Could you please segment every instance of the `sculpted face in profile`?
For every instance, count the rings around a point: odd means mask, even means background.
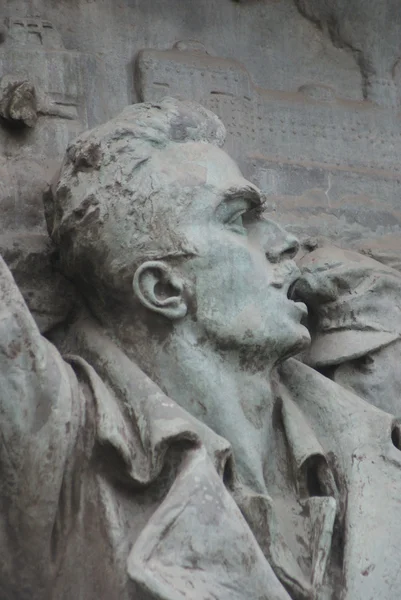
[[[297,240],[261,215],[263,210],[260,194],[256,187],[243,178],[237,166],[227,154],[219,148],[224,139],[223,125],[205,111],[184,115],[173,104],[169,115],[166,101],[163,110],[144,106],[128,108],[117,123],[109,124],[91,133],[72,149],[62,171],[56,194],[55,215],[51,233],[60,245],[65,268],[79,283],[97,315],[108,313],[131,322],[146,322],[147,327],[171,332],[176,328],[192,330],[193,338],[207,340],[221,348],[242,348],[245,360],[249,348],[257,348],[271,362],[297,350],[309,337],[300,323],[305,307],[288,299],[288,289],[299,273],[292,260],[298,248]],[[115,302],[119,303],[120,310],[116,316]],[[130,331],[136,339],[136,328]],[[159,315],[165,320],[153,319]]]
[[[311,341],[303,322],[307,306],[291,299],[299,272],[293,261],[298,241],[264,216],[260,194],[222,149],[225,128],[215,115],[196,104],[165,98],[159,105],[136,104],[108,123],[80,136],[70,147],[45,207],[50,235],[58,248],[61,268],[82,293],[82,303],[64,326],[52,332],[54,345],[41,336],[5,264],[0,259],[0,395],[2,447],[0,462],[1,549],[0,592],[8,599],[201,600],[316,600],[388,598],[399,577],[400,550],[387,539],[399,540],[400,459],[398,422],[291,357]]]
[[[265,489],[263,463],[267,449],[265,415],[272,407],[266,387],[270,371],[275,364],[304,347],[310,336],[300,321],[306,313],[305,305],[289,299],[289,289],[300,274],[293,260],[298,248],[296,238],[262,216],[263,208],[259,190],[243,177],[234,161],[220,148],[224,140],[224,128],[215,116],[200,107],[182,105],[166,100],[160,108],[145,105],[129,107],[118,119],[86,135],[70,149],[56,190],[51,234],[60,247],[63,269],[73,277],[89,302],[90,308],[120,347],[173,399],[235,445],[241,445],[240,462],[247,463],[243,475],[261,490]],[[257,387],[253,399],[249,399],[250,386]],[[244,438],[249,447],[243,454]]]

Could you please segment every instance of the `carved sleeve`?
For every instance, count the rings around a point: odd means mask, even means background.
[[[17,549],[25,561],[31,552],[41,556],[42,560],[35,560],[36,568],[51,559],[51,548],[55,525],[59,520],[59,499],[62,493],[63,483],[68,473],[84,414],[83,404],[75,377],[71,369],[62,359],[55,347],[42,337],[5,263],[0,256],[0,522],[2,533],[0,537],[0,552],[4,556]]]

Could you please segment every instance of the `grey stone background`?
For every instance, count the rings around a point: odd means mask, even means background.
[[[0,125],[0,250],[9,263],[43,331],[62,318],[69,305],[72,292],[53,269],[42,209],[42,192],[46,189],[70,139],[81,130],[106,120],[131,102],[157,99],[169,94],[198,100],[219,114],[228,128],[227,150],[238,160],[246,175],[258,184],[267,197],[268,213],[298,234],[307,247],[328,241],[362,250],[398,268],[401,264],[401,163],[401,138],[400,117],[401,95],[401,0],[108,0],[3,0],[0,6],[0,76],[9,75],[32,81],[43,104],[52,108],[40,115],[35,128],[15,131]]]

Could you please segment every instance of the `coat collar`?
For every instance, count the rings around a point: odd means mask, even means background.
[[[291,464],[288,469],[295,481],[298,498],[305,503],[306,535],[305,543],[310,549],[311,568],[307,574],[298,564],[279,529],[275,516],[275,504],[270,496],[253,493],[239,482],[230,444],[184,410],[165,394],[90,320],[84,320],[74,334],[80,354],[66,356],[80,378],[84,378],[90,387],[96,404],[98,443],[112,445],[121,458],[122,472],[114,475],[123,481],[129,479],[134,486],[146,486],[157,480],[164,466],[169,449],[182,446],[182,459],[173,485],[162,504],[134,546],[128,564],[129,574],[140,586],[154,588],[154,593],[169,578],[160,545],[172,548],[175,543],[182,551],[181,560],[185,563],[200,535],[205,496],[192,494],[196,480],[189,484],[192,474],[198,471],[198,477],[214,481],[213,488],[222,502],[226,523],[220,534],[222,546],[219,560],[211,558],[216,551],[205,537],[202,548],[211,556],[202,556],[203,550],[196,551],[196,560],[207,563],[211,578],[226,562],[223,547],[245,540],[258,566],[253,576],[263,581],[280,581],[293,597],[306,600],[315,596],[323,581],[328,559],[336,511],[336,487],[324,452],[301,410],[295,404],[284,387],[278,388],[284,433],[290,450]],[[184,548],[182,539],[171,537],[168,543],[163,531],[182,521],[189,529]],[[324,496],[311,498],[307,487],[308,470],[314,468]],[[246,580],[243,566],[233,560],[232,569]],[[283,587],[277,594],[278,599],[287,597]],[[187,566],[178,578],[182,583]],[[178,583],[172,584],[170,597]],[[145,565],[143,556],[150,557]],[[231,532],[235,539],[230,542]]]

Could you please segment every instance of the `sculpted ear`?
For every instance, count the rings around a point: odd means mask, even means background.
[[[169,265],[162,261],[146,261],[136,270],[133,281],[133,288],[136,296],[143,306],[172,320],[183,318],[187,312],[187,305],[183,297],[184,285],[180,277],[176,276]]]

